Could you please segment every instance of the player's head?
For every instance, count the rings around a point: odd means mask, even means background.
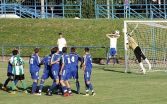
[[[67,53],[67,47],[63,47],[62,50],[63,53]]]
[[[13,55],[16,55],[20,52],[16,49],[14,49],[12,52]]]
[[[83,50],[85,50],[85,52],[89,52],[90,49],[87,47]]]
[[[51,49],[51,54],[53,54],[57,52],[59,52],[59,51],[58,47],[55,47]]]
[[[61,38],[63,37],[63,33],[61,31],[59,34],[60,39]]]
[[[76,52],[76,48],[75,47],[71,47],[71,52]]]
[[[39,48],[35,48],[34,51],[34,53],[39,53]]]

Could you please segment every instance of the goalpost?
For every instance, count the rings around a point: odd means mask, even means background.
[[[124,40],[125,58],[125,66],[126,64],[125,72],[132,69],[140,69],[139,65],[133,52],[133,50],[129,49],[126,48],[126,43],[128,42],[127,37],[127,33],[129,33],[137,42],[143,52],[150,62],[152,66],[152,70],[155,71],[161,70],[164,71],[167,69],[167,53],[166,55],[167,49],[167,21],[147,20],[127,20],[125,21],[124,22]],[[148,66],[144,60],[142,60],[147,71],[148,67]]]

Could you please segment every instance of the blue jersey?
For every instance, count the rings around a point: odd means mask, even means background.
[[[62,64],[64,64],[64,70],[68,70],[69,72],[71,65],[70,56],[67,54],[63,54],[62,57]]]
[[[59,64],[61,56],[62,55],[55,53],[52,55],[51,62],[59,61],[57,62],[59,63],[52,64],[52,70],[59,70],[60,68],[60,62]]]
[[[92,69],[92,58],[90,54],[85,54],[84,59],[85,70],[87,71],[91,71]]]
[[[30,72],[38,72],[40,68],[39,63],[40,65],[40,57],[38,55],[34,54],[32,54],[30,58],[29,63]]]
[[[78,68],[78,62],[79,62],[81,58],[80,57],[77,53],[70,53],[71,69],[73,70],[77,70]]]
[[[45,64],[44,65],[44,69],[43,73],[48,73],[51,69],[51,64],[50,66],[51,58],[51,54],[47,56],[42,59],[41,63]]]
[[[9,62],[8,61],[7,73],[12,73],[12,64]]]

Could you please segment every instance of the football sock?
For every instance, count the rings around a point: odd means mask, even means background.
[[[37,82],[33,82],[32,89],[32,93],[31,91],[32,94],[36,92],[37,86]]]
[[[71,88],[67,88],[68,92],[71,93],[72,93],[71,90]]]
[[[63,93],[66,92],[67,92],[67,90],[66,86],[62,86]]]
[[[50,87],[50,91],[54,91],[52,90],[57,86],[56,82],[53,82],[52,86]]]
[[[22,86],[24,89],[25,91],[27,89],[26,85],[25,80],[22,80]]]
[[[5,87],[6,87],[10,80],[10,78],[7,78],[3,85]]]
[[[145,60],[149,66],[149,70],[151,70],[151,65],[148,59],[146,58]]]
[[[92,91],[93,89],[93,87],[91,83],[88,84],[90,90]]]
[[[14,81],[12,81],[12,89],[13,91],[17,89],[16,88]]]
[[[41,80],[39,89],[39,93],[41,93],[43,88],[44,82],[44,80]]]
[[[17,85],[17,84],[19,80],[14,80],[15,85]]]

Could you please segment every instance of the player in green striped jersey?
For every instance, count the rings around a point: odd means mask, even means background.
[[[19,56],[19,54],[18,50],[13,50],[12,54],[13,52],[13,56],[10,58],[10,62],[12,65],[12,73],[14,76],[14,80],[20,80],[21,84],[22,82],[22,86],[23,88],[25,93],[27,93],[25,80],[23,79],[25,79],[24,74],[24,66],[23,68],[24,63],[23,59]],[[13,80],[12,82],[12,90],[13,92],[11,93],[15,94],[16,85],[15,84]]]

